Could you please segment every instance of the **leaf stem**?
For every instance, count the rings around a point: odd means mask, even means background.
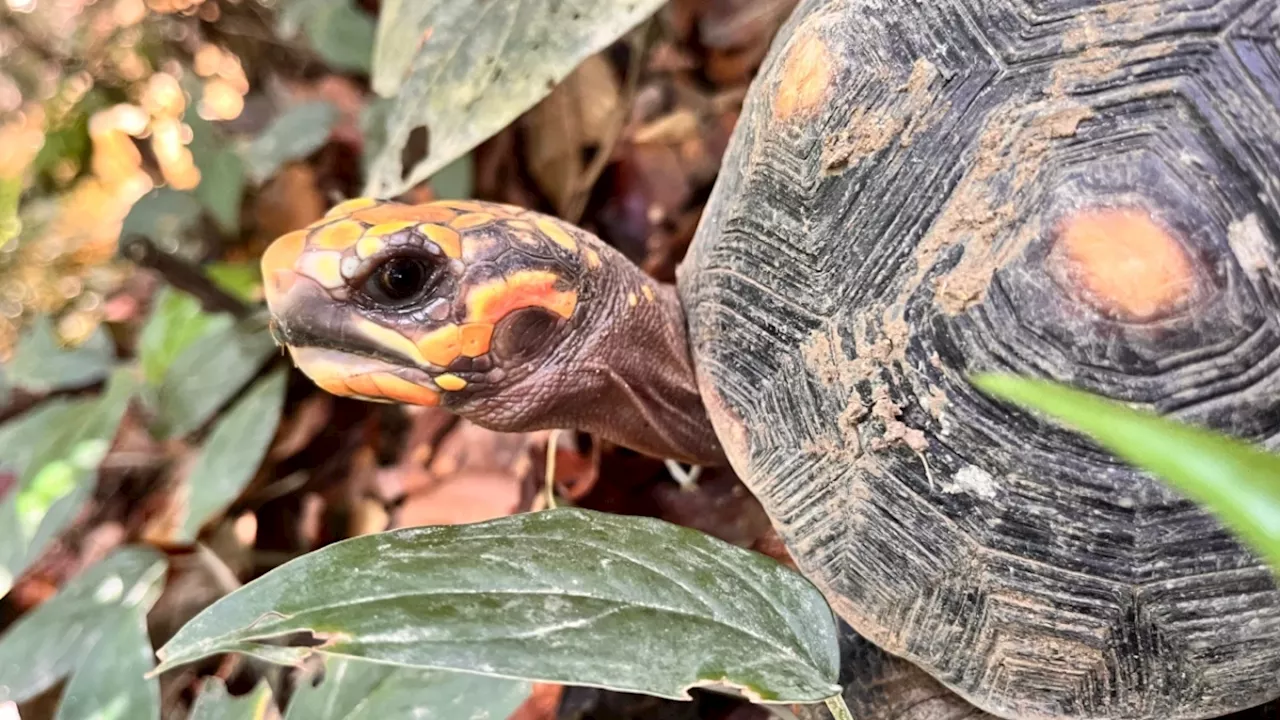
[[[853,716],[844,701],[841,693],[824,700],[825,704],[835,720],[853,720]]]

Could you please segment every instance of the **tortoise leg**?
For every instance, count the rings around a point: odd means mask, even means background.
[[[930,675],[904,659],[889,654],[858,634],[847,623],[840,621],[841,672],[839,680],[847,706],[856,720],[998,720],[996,716],[979,709],[945,687]],[[1280,699],[1260,706],[1224,716],[1222,720],[1274,720],[1280,716]],[[832,716],[822,704],[792,708],[799,720],[832,720]]]

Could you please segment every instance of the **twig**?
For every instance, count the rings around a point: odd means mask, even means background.
[[[651,17],[631,38],[631,54],[629,58],[626,81],[622,99],[616,111],[617,116],[611,124],[608,134],[604,137],[590,164],[578,180],[573,196],[567,205],[564,219],[575,224],[580,221],[592,189],[612,158],[613,151],[627,125],[627,119],[631,111],[648,50],[661,27]]]
[[[698,465],[691,466],[690,470],[686,471],[677,463],[673,460],[667,459],[665,463],[668,472],[684,491],[691,491],[696,489],[696,483],[702,471],[702,466]]]
[[[120,239],[120,251],[123,256],[138,265],[155,271],[169,284],[194,296],[208,312],[226,312],[238,319],[249,318],[253,313],[250,307],[215,284],[196,266],[182,259],[161,250],[148,239],[139,235],[131,235]]]
[[[555,476],[556,454],[560,429],[553,429],[550,433],[547,445],[547,455],[545,465],[545,491],[548,509],[555,509],[557,505],[555,497],[554,480]]]

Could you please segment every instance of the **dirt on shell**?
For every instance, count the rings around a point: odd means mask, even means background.
[[[941,75],[936,66],[926,58],[919,58],[913,65],[912,71],[906,82],[891,93],[880,107],[859,107],[850,119],[846,130],[825,139],[822,154],[822,166],[825,172],[834,173],[842,172],[868,157],[887,148],[896,143],[903,147],[909,146],[916,134],[945,114],[950,104],[933,105],[935,94],[931,90]]]

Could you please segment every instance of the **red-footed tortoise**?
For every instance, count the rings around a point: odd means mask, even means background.
[[[483,201],[411,205],[363,199],[343,203],[310,228],[280,238],[262,258],[275,332],[305,373],[330,392],[376,400],[439,405],[497,431],[573,427],[656,456],[706,464],[729,462],[764,505],[798,563],[855,631],[985,711],[1015,718],[1204,718],[1252,707],[1280,696],[1280,590],[1268,569],[1204,510],[1080,438],[985,397],[965,382],[970,372],[1002,370],[1052,378],[1266,443],[1280,433],[1280,0],[803,0],[778,36],[750,94],[676,288],[655,283],[596,237],[549,216]]]

